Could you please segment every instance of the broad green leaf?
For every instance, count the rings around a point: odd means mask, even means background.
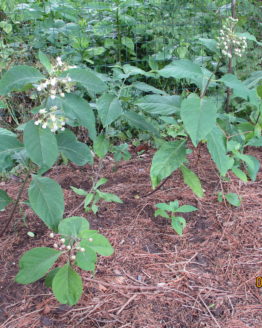
[[[260,86],[256,86],[258,87],[256,88],[258,96],[262,99],[262,85],[258,85]]]
[[[184,218],[182,217],[173,217],[171,218],[171,222],[172,228],[179,234],[177,235],[182,235],[183,233],[183,231],[186,225],[186,222]]]
[[[181,105],[181,117],[183,121],[186,130],[190,136],[193,143],[195,148],[199,142],[204,139],[211,130],[215,127],[217,115],[217,109],[215,104],[207,98],[201,99],[197,94],[191,94],[188,98],[183,101]]]
[[[99,196],[100,197],[106,201],[106,202],[110,202],[123,203],[123,202],[117,195],[110,193],[108,193],[102,192],[98,190],[96,191]]]
[[[76,260],[75,262],[77,266],[84,270],[89,271],[94,271],[97,259],[97,257],[96,252],[89,248],[89,242],[85,240],[82,240],[80,244],[81,248],[85,248],[85,252],[77,252],[76,255]]]
[[[115,96],[111,94],[103,94],[97,101],[97,106],[98,114],[104,127],[106,127],[116,120],[122,113],[122,109],[121,104],[118,98]]]
[[[79,300],[82,294],[83,290],[82,280],[80,276],[72,269],[69,263],[60,268],[56,274],[53,280],[52,287],[53,292],[58,301],[62,304],[75,305]]]
[[[64,199],[62,190],[59,184],[55,181],[49,178],[45,177],[33,176],[32,181],[28,190],[30,205],[35,212],[42,220],[45,224],[53,230],[57,232],[57,227],[63,216],[64,210]]]
[[[0,189],[0,211],[2,210],[9,204],[13,201],[13,199],[9,197],[7,193],[3,190]]]
[[[170,204],[163,203],[159,203],[155,205],[157,208],[165,211],[169,211],[171,212],[173,211],[173,207],[171,206],[170,205]]]
[[[247,182],[248,180],[247,175],[241,170],[235,167],[233,167],[232,170],[233,173],[240,179],[244,182]]]
[[[181,101],[181,97],[179,96],[167,96],[153,95],[149,95],[139,99],[135,104],[143,110],[153,115],[169,115],[175,113],[177,113],[180,109]]]
[[[5,95],[13,91],[17,91],[21,90],[24,86],[28,84],[35,83],[45,78],[44,77],[37,69],[36,69],[32,67],[24,65],[19,65],[21,66],[16,66],[12,68],[3,75],[1,80],[0,81],[0,95]]]
[[[0,172],[11,165],[13,161],[12,161],[9,155],[16,153],[23,149],[23,145],[18,141],[16,135],[9,131],[5,129],[0,129]]]
[[[86,68],[85,69],[77,68],[73,68],[63,73],[62,76],[69,76],[72,80],[72,81],[80,83],[81,85],[89,91],[96,94],[100,94],[107,90],[107,85],[99,78],[95,72],[90,69]]]
[[[57,267],[52,270],[46,275],[45,282],[46,287],[51,288],[52,288],[52,283],[54,278],[56,274],[59,270],[61,268]]]
[[[206,136],[208,150],[219,171],[222,176],[225,176],[228,170],[231,169],[235,161],[226,154],[225,138],[223,132],[217,127],[216,127]]]
[[[241,200],[240,200],[238,195],[235,193],[227,193],[225,196],[226,200],[232,205],[237,207],[241,205]]]
[[[204,46],[210,50],[210,51],[215,52],[217,51],[217,41],[213,39],[203,38],[199,38],[199,43],[203,44]]]
[[[155,94],[166,95],[168,94],[164,91],[156,88],[148,84],[143,82],[137,82],[139,81],[132,83],[132,86],[139,90],[146,92],[151,92]]]
[[[153,158],[150,172],[151,182],[154,189],[162,180],[170,175],[174,171],[183,164],[186,159],[186,154],[185,141],[176,141],[174,142],[165,142],[155,154]]]
[[[109,148],[110,144],[108,139],[103,135],[100,135],[94,140],[93,149],[96,155],[100,158],[104,158],[107,153],[109,150]]]
[[[49,59],[46,54],[45,54],[40,50],[39,49],[38,56],[39,60],[43,66],[44,66],[48,73],[50,73],[52,70],[52,65]]]
[[[78,122],[78,124],[82,126],[87,128],[88,130],[89,135],[92,140],[96,137],[96,126],[95,117],[93,111],[88,102],[79,96],[74,94],[66,94],[62,101],[63,101],[63,109],[67,117]]]
[[[154,213],[155,218],[157,216],[161,216],[165,218],[169,219],[169,215],[166,213],[167,212],[161,209],[157,209]]]
[[[87,242],[86,247],[83,248],[89,248],[96,252],[97,253],[103,256],[109,256],[113,254],[114,250],[107,238],[100,234],[95,231],[89,230],[87,230],[82,232],[82,238],[84,238]]]
[[[200,66],[187,59],[180,59],[182,60],[177,60],[166,66],[162,69],[157,72],[162,76],[166,78],[168,78],[172,77],[176,79],[180,79],[184,78],[189,80],[195,83],[196,84],[198,84],[201,79],[203,74]]]
[[[94,197],[94,194],[90,193],[87,195],[86,196],[84,202],[84,208],[86,209],[89,204],[90,204]]]
[[[124,73],[128,75],[129,76],[137,75],[141,75],[149,77],[154,77],[154,74],[153,74],[149,72],[147,72],[135,66],[133,66],[129,64],[127,64],[123,65],[123,67]]]
[[[48,129],[44,129],[40,126],[36,126],[33,121],[29,121],[26,125],[24,131],[24,140],[25,148],[31,160],[35,163],[41,167],[46,167],[50,168],[54,164],[58,157],[58,151],[57,142],[54,134]]]
[[[134,51],[134,44],[131,38],[127,37],[125,37],[125,36],[121,38],[121,40],[122,44],[132,51],[133,53]]]
[[[100,178],[95,185],[94,188],[95,189],[99,188],[99,187],[104,184],[109,180],[105,178]]]
[[[32,283],[42,278],[53,265],[58,258],[61,254],[61,252],[52,248],[42,247],[37,247],[39,248],[34,248],[24,253],[19,262],[19,267],[20,269],[15,279],[17,283],[23,284],[27,284]]]
[[[177,209],[176,212],[185,213],[196,211],[199,209],[195,207],[190,205],[183,205]]]
[[[185,166],[181,166],[180,169],[183,175],[183,177],[184,183],[188,185],[195,194],[197,196],[201,198],[203,197],[204,193],[203,189],[202,188],[200,180],[196,174]]]
[[[9,130],[2,128],[0,128],[0,137],[2,138],[2,136],[6,136],[4,135],[17,138],[16,134]],[[1,140],[2,143],[2,139]]]
[[[83,196],[87,196],[88,192],[87,191],[80,188],[76,188],[72,186],[70,188],[78,195]]]
[[[247,144],[247,146],[260,147],[262,146],[262,136],[258,138],[253,138],[250,140],[249,141]]]
[[[89,223],[86,218],[75,216],[74,217],[70,217],[62,220],[59,224],[58,231],[60,234],[72,237],[72,238],[76,238],[80,236],[81,231],[85,230],[89,230]]]
[[[242,81],[238,80],[236,76],[232,74],[227,74],[223,76],[219,81],[223,82],[226,86],[232,89],[233,89],[233,96],[242,98],[246,100],[248,100],[249,94],[250,96],[250,91],[245,85]]]
[[[125,112],[124,115],[128,123],[136,128],[144,130],[150,132],[154,135],[158,136],[159,134],[158,130],[150,123],[147,121],[145,117],[134,112],[128,111],[130,112]]]
[[[248,175],[249,175],[252,181],[255,181],[260,167],[260,163],[254,156],[242,154],[239,153],[235,155],[235,156],[243,161],[244,161],[247,166]]]
[[[69,130],[65,130],[65,131],[58,134],[57,133],[56,139],[57,137],[58,150],[67,158],[74,163],[80,166],[87,164],[85,163],[93,164],[93,158],[91,152],[89,148],[85,143],[79,142],[73,132]]]

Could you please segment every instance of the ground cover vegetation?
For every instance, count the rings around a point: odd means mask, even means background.
[[[206,196],[196,169],[192,168],[190,157],[195,151],[199,156],[205,146],[220,180],[220,189],[217,193],[217,201],[236,207],[241,206],[241,197],[236,193],[226,191],[223,186],[236,176],[241,182],[256,181],[260,166],[260,160],[246,151],[251,147],[262,147],[262,113],[261,26],[258,22],[261,11],[260,1],[175,1],[139,0],[89,1],[4,1],[0,5],[0,75],[0,169],[2,180],[14,175],[22,177],[23,182],[15,200],[4,190],[0,190],[0,210],[10,211],[0,233],[2,237],[12,225],[16,209],[29,207],[49,229],[47,233],[52,243],[52,247],[44,247],[40,244],[24,253],[19,262],[19,271],[14,279],[20,284],[30,284],[44,277],[59,303],[73,305],[79,303],[83,290],[81,270],[96,272],[97,255],[112,256],[114,249],[106,237],[90,226],[88,214],[99,215],[100,204],[114,202],[122,205],[121,195],[99,190],[109,181],[101,174],[109,154],[116,163],[130,160],[132,145],[140,155],[149,147],[156,149],[151,162],[149,176],[154,193],[160,189],[176,171],[180,172],[184,183],[200,201]],[[84,200],[64,218],[65,208],[64,192],[58,182],[48,176],[54,165],[90,166],[92,170],[92,184],[86,189],[71,186],[71,190]],[[187,220],[175,213],[195,213],[199,208],[189,204],[181,205],[175,198],[168,203],[155,203],[155,216],[170,219],[174,234],[183,235]],[[73,216],[80,207],[84,216]],[[21,201],[25,190],[29,198]],[[34,237],[34,232],[28,231],[29,236]]]

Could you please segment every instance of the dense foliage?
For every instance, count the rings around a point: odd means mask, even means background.
[[[98,254],[108,256],[114,252],[108,240],[96,231],[90,229],[88,221],[81,217],[64,218],[64,198],[62,190],[58,183],[44,175],[59,161],[66,164],[70,161],[79,166],[88,164],[94,166],[94,156],[98,159],[98,172],[93,176],[93,187],[89,191],[72,187],[73,191],[84,198],[83,207],[86,212],[97,213],[99,201],[122,203],[118,196],[98,190],[107,180],[99,176],[99,167],[108,153],[112,153],[116,161],[130,159],[128,144],[137,144],[146,141],[157,149],[153,157],[150,174],[152,187],[156,188],[176,170],[180,170],[184,181],[200,199],[205,195],[199,178],[190,168],[188,154],[205,143],[222,181],[229,179],[231,172],[244,182],[256,179],[260,164],[256,158],[245,153],[248,146],[262,147],[261,127],[262,93],[260,62],[261,45],[259,31],[253,21],[259,18],[260,1],[239,1],[236,8],[231,8],[231,4],[225,1],[116,0],[112,1],[24,1],[1,1],[0,82],[0,171],[2,175],[25,173],[26,177],[3,233],[11,221],[26,183],[30,179],[27,204],[47,226],[51,231],[50,238],[55,238],[53,248],[37,247],[25,253],[20,260],[20,270],[16,277],[17,283],[28,284],[46,276],[46,282],[61,303],[76,304],[82,293],[82,279],[73,268],[77,266],[84,270],[94,271]],[[156,204],[156,214],[171,219],[172,228],[181,236],[186,223],[184,217],[174,216],[176,212],[188,212],[198,210],[190,205],[179,206],[178,201]],[[222,189],[217,198],[239,207],[241,199],[234,193],[225,194]],[[0,190],[0,210],[13,201],[5,191]],[[65,260],[66,265],[51,269],[60,256]],[[79,129],[85,133],[84,140],[79,141]],[[236,12],[236,17],[231,17],[231,9]]]

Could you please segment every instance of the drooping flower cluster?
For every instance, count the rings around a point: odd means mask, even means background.
[[[220,31],[220,35],[218,38],[218,46],[221,50],[223,55],[224,55],[229,58],[230,58],[234,55],[241,57],[245,51],[247,47],[247,44],[246,39],[247,38],[236,35],[234,30],[238,20],[231,17],[229,17],[223,26],[223,27]]]
[[[41,125],[43,129],[49,128],[52,132],[56,132],[58,130],[64,131],[65,129],[64,125],[65,126],[67,119],[63,114],[61,111],[59,111],[57,106],[53,106],[48,109],[48,110],[44,108],[39,110],[38,114],[37,119],[34,124],[37,125]]]
[[[50,99],[54,99],[59,95],[60,97],[64,97],[66,93],[71,93],[74,88],[74,84],[69,76],[65,77],[60,77],[56,76],[58,72],[59,73],[68,70],[69,68],[73,68],[63,63],[60,57],[56,57],[56,64],[52,69],[49,78],[45,80],[40,84],[35,86],[38,92],[45,92],[52,98]]]
[[[58,243],[54,243],[53,246],[56,250],[57,249],[64,251],[70,252],[70,256],[71,260],[75,260],[76,259],[75,252],[85,252],[85,248],[79,246],[79,242],[74,242],[73,246],[69,245],[66,245],[66,241],[65,238],[61,238]],[[55,234],[54,233],[50,233],[50,238],[54,238],[55,236]],[[93,238],[89,238],[88,241],[91,242],[93,241]]]

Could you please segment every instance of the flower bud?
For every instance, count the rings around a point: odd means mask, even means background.
[[[69,250],[71,250],[71,246],[69,245],[65,247]]]
[[[65,243],[65,238],[62,238],[60,239],[61,243]]]
[[[72,259],[70,260],[75,260],[76,258],[75,254],[74,256],[73,254],[70,258]]]
[[[50,238],[54,238],[54,233],[52,233],[54,232],[50,233],[50,236],[49,234]]]
[[[85,252],[85,248],[80,248],[80,252]]]

